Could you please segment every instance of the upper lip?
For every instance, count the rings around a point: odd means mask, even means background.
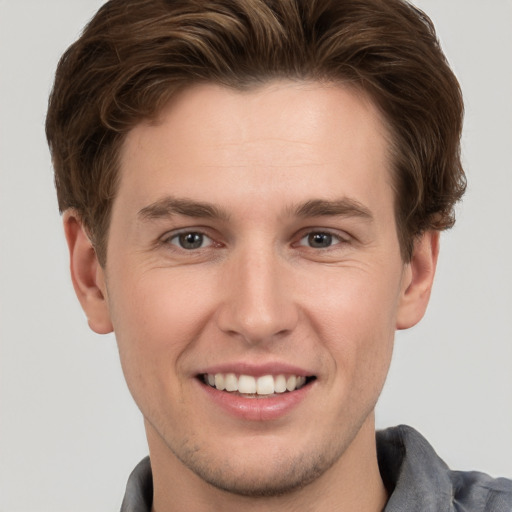
[[[206,374],[229,373],[234,373],[240,375],[248,375],[256,377],[267,375],[278,375],[283,374],[310,377],[315,373],[308,370],[292,364],[280,362],[269,362],[258,364],[247,362],[234,362],[232,363],[223,363],[209,366],[198,371],[198,375]]]

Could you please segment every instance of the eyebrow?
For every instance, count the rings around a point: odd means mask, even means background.
[[[330,200],[316,199],[308,201],[291,209],[292,214],[298,217],[304,218],[309,217],[341,216],[348,217],[358,217],[369,221],[373,221],[373,216],[370,210],[360,202],[356,200],[348,198],[343,198],[338,200]]]
[[[189,199],[166,196],[143,208],[136,215],[143,220],[153,220],[171,217],[175,215],[182,215],[187,217],[229,220],[230,215],[222,208],[207,202],[200,202]],[[373,221],[373,216],[368,208],[358,201],[348,198],[343,198],[336,200],[313,199],[301,204],[287,208],[289,215],[301,218],[334,216],[355,217]]]
[[[180,215],[198,218],[205,218],[227,220],[229,219],[229,214],[220,208],[207,202],[199,202],[184,198],[176,198],[167,196],[143,208],[138,212],[137,216],[143,220],[152,220]]]

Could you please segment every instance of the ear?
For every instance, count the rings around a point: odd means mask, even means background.
[[[107,300],[104,271],[99,263],[93,246],[76,212],[70,209],[64,212],[63,216],[64,228],[70,255],[70,268],[72,281],[76,294],[87,317],[90,328],[98,334],[106,334],[113,331]]]
[[[437,262],[439,250],[439,231],[428,231],[423,234],[415,241],[411,261],[404,267],[404,271],[401,295],[397,316],[396,329],[407,329],[417,324],[423,317],[428,305],[434,278]]]

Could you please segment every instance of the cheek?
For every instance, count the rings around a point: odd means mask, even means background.
[[[122,285],[115,288],[111,297],[113,322],[116,333],[130,339],[130,344],[144,352],[149,352],[149,345],[154,351],[179,345],[183,341],[193,336],[194,332],[200,330],[203,323],[206,311],[210,308],[211,298],[199,288],[197,279],[187,279],[187,276],[180,276],[165,269],[150,272],[136,279],[124,281]]]
[[[168,387],[179,376],[182,362],[188,351],[192,349],[210,315],[212,298],[198,290],[197,283],[187,279],[177,279],[164,269],[146,274],[136,279],[116,280],[116,287],[109,292],[111,314],[119,350],[122,367],[129,387],[134,396],[147,388],[154,392],[157,387]]]
[[[311,317],[314,324],[313,328],[318,332],[340,373],[349,376],[353,382],[369,377],[370,379],[383,380],[387,372],[393,347],[400,282],[399,276],[396,272],[380,273],[369,272],[369,268],[340,272],[338,279],[331,279],[329,288],[317,297],[310,297]]]
[[[196,287],[187,282],[171,279],[168,271],[164,270],[140,276],[136,279],[116,280],[116,286],[109,295],[114,327],[123,373],[131,395],[144,416],[161,425],[169,423],[175,426],[175,412],[186,410],[186,404],[182,403],[184,394],[182,389],[183,377],[186,373],[183,364],[199,336],[204,324],[207,298],[199,293]]]

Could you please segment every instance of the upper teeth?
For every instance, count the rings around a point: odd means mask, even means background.
[[[303,386],[306,381],[306,377],[302,376],[290,375],[286,376],[281,374],[276,376],[270,375],[266,375],[258,377],[247,375],[237,375],[234,373],[218,373],[216,374],[206,374],[204,377],[205,382],[219,390],[224,390],[232,392],[238,391],[243,394],[251,394],[268,395],[276,393],[282,393],[286,391],[293,391]]]

